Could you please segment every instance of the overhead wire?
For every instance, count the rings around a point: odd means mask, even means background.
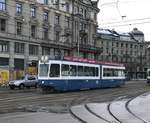
[[[122,16],[119,8],[119,5],[118,5],[120,1],[118,0],[116,2],[112,2],[101,4],[100,7],[104,6],[108,6],[116,4],[116,6],[115,6],[122,20],[123,21],[117,21],[109,22],[98,24],[98,26],[107,27],[115,27],[122,26],[131,25],[135,25],[145,23],[143,24],[148,23],[150,23],[148,20],[150,19],[150,17],[144,18],[138,18],[130,20],[123,20],[124,17],[126,17],[126,16]],[[123,3],[129,3],[134,1],[122,1],[124,2],[120,2]],[[149,22],[144,22],[147,20]],[[141,22],[136,22],[136,21],[140,21]],[[139,1],[137,2],[141,2],[143,1]]]
[[[120,24],[114,25],[104,26],[106,25],[102,26],[101,24],[101,27],[105,27],[103,28],[108,27],[115,27],[126,26],[137,25],[142,24],[146,24],[150,23],[150,19],[149,21],[143,22],[136,22],[132,23]]]
[[[150,19],[150,17],[146,17],[148,18],[140,18],[127,20],[121,21],[110,22],[99,24],[102,25],[107,25],[119,23],[124,23],[136,21],[142,21]]]

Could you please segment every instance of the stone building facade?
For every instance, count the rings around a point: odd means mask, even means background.
[[[147,68],[150,68],[150,41],[145,42],[147,43]]]
[[[42,55],[48,55],[53,58],[55,57],[59,57],[67,55],[76,56],[80,56],[90,58],[98,57],[100,49],[96,47],[96,35],[97,21],[96,17],[99,10],[97,7],[97,1],[87,0],[1,0],[0,5],[0,68],[7,69],[10,71],[10,79],[13,79],[20,75],[30,72],[36,74],[38,61]]]
[[[99,54],[99,59],[104,61],[108,61],[117,62],[125,64],[126,68],[127,76],[130,78],[145,78],[146,74],[147,62],[147,44],[144,39],[144,34],[136,28],[134,28],[132,32],[126,33],[122,32],[118,32],[114,30],[102,29],[98,29],[98,36],[97,45],[100,46],[101,46],[102,51],[100,55]]]

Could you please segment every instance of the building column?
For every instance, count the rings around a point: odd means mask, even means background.
[[[25,47],[24,56],[25,54],[24,61],[24,69],[25,75],[28,71],[29,61],[29,44],[27,43],[25,43]]]
[[[38,60],[40,60],[42,55],[42,48],[39,44],[38,49]]]
[[[14,66],[15,68],[14,63],[14,42],[9,42],[9,68],[10,74],[9,75],[9,79],[12,80],[14,79]]]

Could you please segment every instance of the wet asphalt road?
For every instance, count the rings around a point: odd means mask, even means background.
[[[71,106],[80,105],[90,103],[97,103],[108,102],[121,99],[128,99],[133,98],[141,94],[148,92],[150,92],[150,86],[147,85],[145,81],[141,80],[137,80],[139,81],[128,81],[123,87],[117,88],[109,88],[101,89],[89,90],[74,92],[57,93],[49,94],[42,94],[40,90],[41,89],[34,89],[34,88],[22,90],[17,89],[13,90],[11,90],[8,88],[0,88],[0,114],[3,114],[19,112],[41,112],[60,113],[68,113]]]

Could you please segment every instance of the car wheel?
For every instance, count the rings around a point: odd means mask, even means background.
[[[25,85],[24,84],[20,84],[19,89],[24,89]]]

